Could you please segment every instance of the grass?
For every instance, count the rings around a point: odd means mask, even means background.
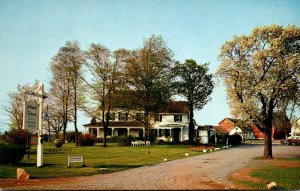
[[[300,187],[300,158],[290,158],[288,159],[280,159],[280,161],[276,163],[272,164],[268,164],[261,166],[257,169],[252,172],[251,171],[251,176],[257,178],[261,180],[261,182],[241,181],[238,182],[242,184],[254,189],[266,189],[266,184],[271,182],[273,181],[277,183],[278,187],[278,189],[285,190],[299,189]],[[299,165],[288,167],[289,166],[285,167],[279,165],[279,163],[282,164],[287,164],[291,162],[294,164],[298,164]]]
[[[36,167],[36,147],[33,147],[30,152],[30,159],[27,158],[27,153],[24,157],[23,161],[17,166],[8,166],[0,165],[0,178],[16,178],[16,168],[23,168],[30,174],[32,178],[47,178],[60,177],[83,176],[98,174],[109,173],[138,167],[146,165],[150,165],[162,162],[166,158],[170,160],[185,158],[185,153],[187,153],[191,156],[202,154],[201,152],[187,151],[188,145],[152,145],[150,148],[150,153],[148,153],[148,149],[146,146],[134,147],[125,146],[121,147],[116,144],[111,143],[105,148],[99,145],[83,147],[77,147],[73,144],[64,144],[62,148],[56,148],[52,143],[44,143],[44,154],[43,167]],[[71,167],[67,167],[67,156],[69,155],[76,156],[83,155],[85,165],[83,168],[81,163],[71,163]],[[99,168],[107,168],[103,170]]]

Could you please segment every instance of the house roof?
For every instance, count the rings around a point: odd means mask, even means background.
[[[214,126],[213,128],[215,129],[217,133],[222,134],[229,134],[229,131],[225,128],[221,126]]]
[[[238,119],[229,118],[225,118],[219,122],[219,124],[225,120],[227,119],[228,120],[234,123],[235,124],[240,120]]]
[[[109,123],[109,127],[142,127],[144,126],[143,122],[139,121],[110,121]],[[94,122],[96,123],[85,124],[82,126],[89,127],[93,127],[98,126],[102,127],[103,126],[102,122]]]
[[[169,102],[157,112],[161,113],[188,113],[189,111],[188,102],[186,101],[171,101]]]
[[[239,120],[240,119],[226,118],[229,120],[233,122],[233,123],[237,123]]]

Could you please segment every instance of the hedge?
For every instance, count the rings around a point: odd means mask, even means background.
[[[23,158],[25,154],[26,150],[26,148],[22,146],[20,146],[9,144],[0,144],[0,164],[9,165],[19,164]]]

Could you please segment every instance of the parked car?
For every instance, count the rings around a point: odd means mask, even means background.
[[[281,139],[279,142],[282,144],[288,144],[288,139]]]
[[[300,145],[300,136],[296,136],[288,138],[288,145]]]

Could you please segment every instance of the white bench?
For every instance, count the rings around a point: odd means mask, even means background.
[[[150,141],[145,141],[147,142],[143,141],[133,141],[131,142],[132,146],[141,146],[150,145]]]

